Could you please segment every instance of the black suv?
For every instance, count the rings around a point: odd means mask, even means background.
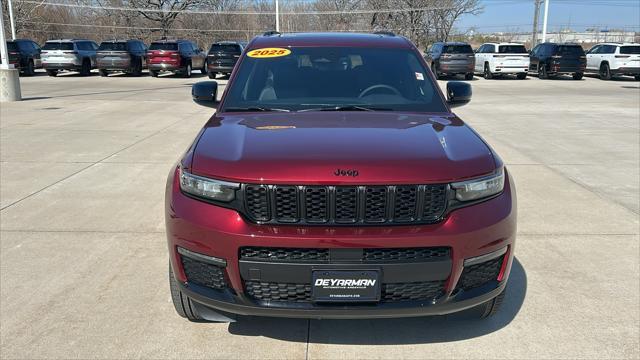
[[[574,80],[578,80],[582,79],[586,66],[586,56],[584,50],[579,44],[569,43],[543,43],[536,46],[530,53],[530,71],[538,74],[539,79],[544,79],[565,74],[572,74]]]
[[[36,68],[41,67],[41,60],[40,56],[41,52],[40,46],[32,40],[24,39],[16,39],[11,41],[7,41],[7,46],[9,62],[10,64],[14,64],[25,76],[30,76],[34,74]]]
[[[96,60],[98,69],[101,76],[107,76],[110,71],[120,71],[131,74],[135,76],[140,76],[144,67],[146,67],[146,45],[140,40],[130,39],[132,40],[108,40],[101,43],[97,51]]]
[[[191,77],[192,69],[197,69],[203,74],[207,72],[206,59],[206,54],[191,41],[187,40],[159,40],[151,43],[147,52],[149,73],[156,78],[161,71],[168,71],[181,74],[185,77]]]
[[[208,66],[207,70],[209,78],[215,78],[217,73],[227,75],[231,73],[237,61],[244,50],[246,43],[233,41],[221,41],[212,44],[208,54]]]
[[[438,42],[433,44],[431,48],[424,55],[425,59],[430,65],[432,71],[436,78],[440,78],[440,75],[453,75],[460,74],[465,75],[465,80],[472,80],[474,76],[475,56],[473,50],[469,44],[461,42]]]

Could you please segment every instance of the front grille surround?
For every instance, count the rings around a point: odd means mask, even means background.
[[[311,286],[309,283],[304,284],[254,281],[244,281],[246,296],[259,301],[287,303],[312,303]],[[393,303],[409,301],[431,301],[439,296],[443,294],[445,281],[427,281],[425,282],[394,283],[382,284],[381,303]]]
[[[241,203],[241,212],[252,222],[260,224],[293,224],[316,225],[355,225],[359,226],[374,225],[390,225],[433,224],[441,221],[446,213],[451,193],[448,184],[415,185],[329,186],[263,185],[243,184],[240,191]]]

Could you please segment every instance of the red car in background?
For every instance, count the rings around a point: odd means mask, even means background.
[[[201,48],[198,48],[196,44],[188,40],[159,40],[151,43],[148,49],[147,54],[149,72],[153,77],[157,77],[161,72],[171,72],[179,74],[185,77],[191,77],[193,69],[199,70],[202,74],[206,74],[207,70],[206,55]]]
[[[494,314],[502,303],[514,254],[516,230],[516,198],[513,180],[500,158],[479,135],[450,110],[471,100],[471,86],[462,82],[449,82],[445,99],[421,54],[406,38],[389,34],[269,34],[255,38],[240,58],[217,109],[169,175],[166,190],[166,222],[170,263],[169,276],[172,297],[177,313],[191,320],[230,321],[236,314],[310,318],[379,318],[445,314],[476,307],[483,318]],[[193,85],[192,95],[197,102],[216,102],[217,82],[207,81]]]

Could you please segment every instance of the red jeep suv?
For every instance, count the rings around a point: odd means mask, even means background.
[[[449,109],[470,102],[471,86],[463,82],[449,82],[445,99],[421,54],[406,38],[389,34],[339,34],[329,33],[289,34],[269,33],[252,40],[240,58],[216,111],[169,175],[166,191],[166,222],[170,261],[169,278],[172,298],[178,314],[191,320],[229,321],[240,315],[316,318],[378,318],[445,314],[476,307],[483,318],[495,313],[503,299],[514,252],[516,228],[516,202],[514,184],[502,161],[481,137]],[[214,80],[194,84],[192,94],[197,102],[216,102],[218,84]]]

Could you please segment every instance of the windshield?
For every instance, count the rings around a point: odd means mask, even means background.
[[[572,55],[576,56],[585,55],[583,50],[581,46],[571,45],[573,46],[561,45],[558,48],[557,53],[563,55]]]
[[[105,42],[101,43],[98,49],[98,51],[126,51],[127,49],[127,44],[124,42]]]
[[[176,43],[151,43],[149,50],[158,50],[173,51],[177,51],[178,49],[178,44]]]
[[[443,53],[456,54],[460,54],[473,53],[473,51],[470,45],[446,45],[443,50]]]
[[[502,45],[500,46],[499,47],[499,53],[520,54],[524,54],[528,53],[524,45]]]
[[[41,49],[46,50],[73,50],[74,47],[72,42],[46,42],[43,48]]]
[[[640,54],[640,46],[622,46],[620,49],[620,54],[633,54],[637,55]]]
[[[225,98],[222,111],[233,111],[239,109],[257,108],[296,111],[308,109],[327,109],[340,107],[348,111],[355,111],[367,108],[395,111],[399,110],[421,112],[445,112],[446,108],[427,72],[413,52],[407,49],[395,49],[352,47],[292,47],[289,54],[286,49],[262,49],[251,50],[244,56]],[[270,54],[270,52],[282,54],[274,57],[251,57],[255,54]]]
[[[240,48],[238,45],[232,44],[213,44],[210,49],[209,51],[210,53],[217,52],[222,52],[226,53],[239,54],[241,53]]]

